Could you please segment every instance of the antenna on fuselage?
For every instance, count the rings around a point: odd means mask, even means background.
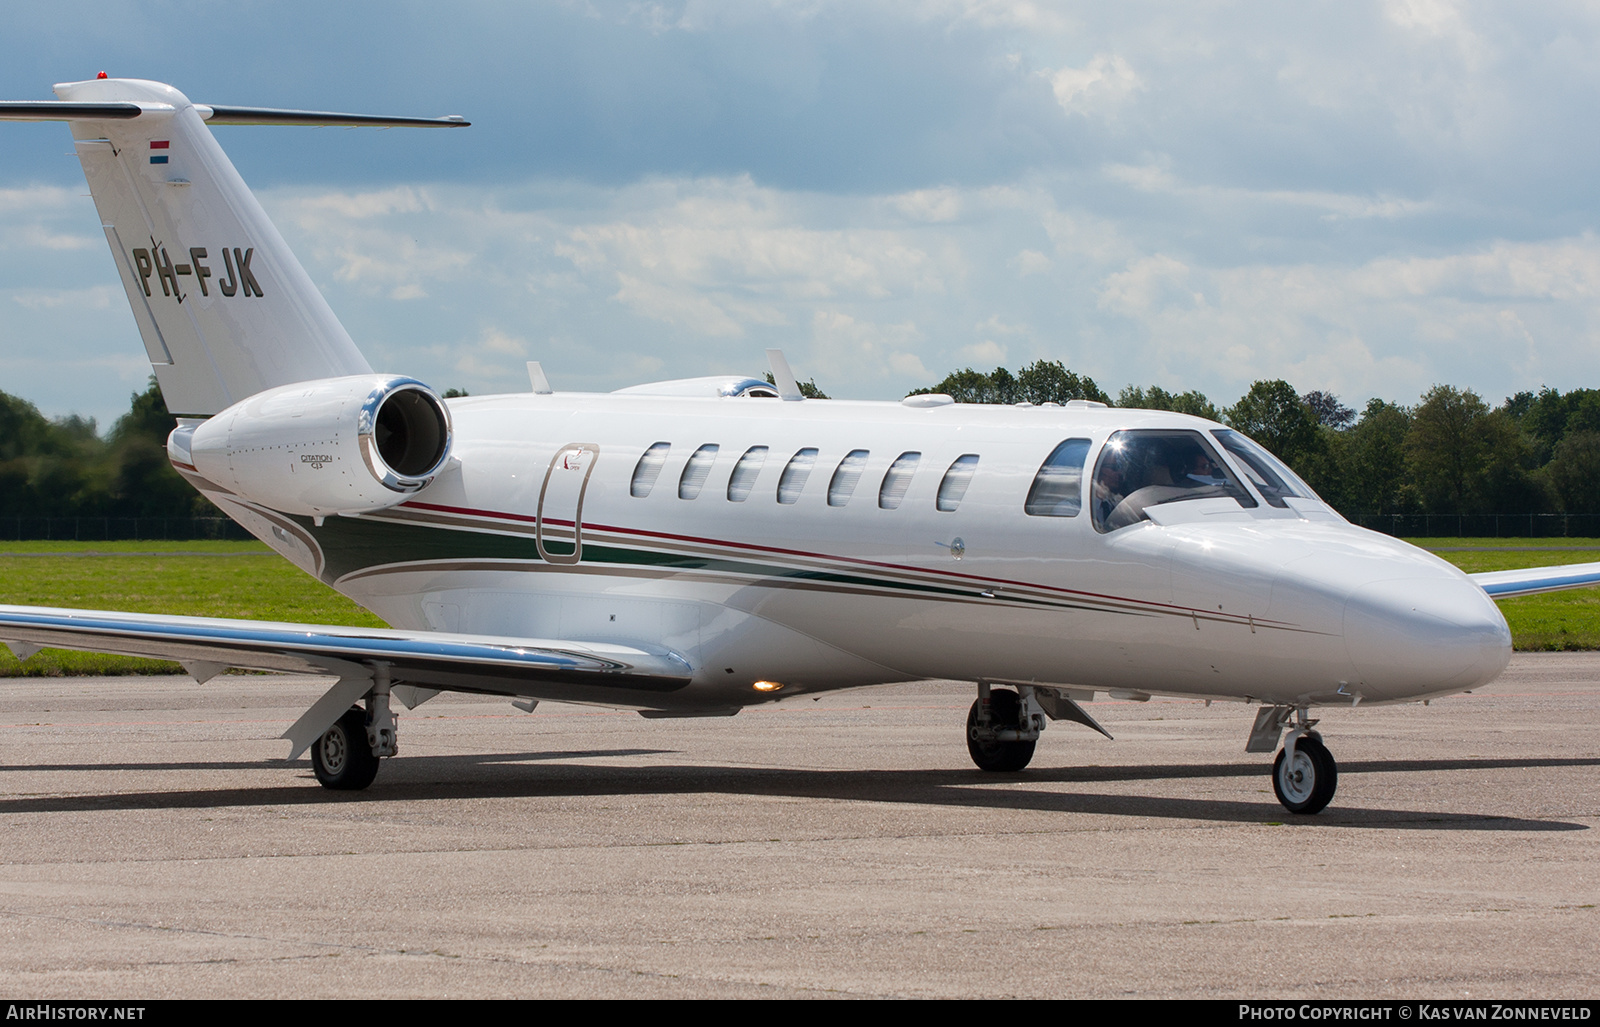
[[[773,381],[780,399],[787,401],[798,401],[804,399],[797,381],[781,349],[767,349],[766,353],[773,376]]]

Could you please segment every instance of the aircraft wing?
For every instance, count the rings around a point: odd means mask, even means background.
[[[1582,587],[1600,585],[1600,562],[1479,573],[1467,575],[1493,598],[1500,599]]]
[[[380,667],[393,684],[423,690],[476,692],[649,710],[673,706],[669,694],[687,686],[693,671],[686,659],[664,648],[605,643],[441,633],[39,607],[0,605],[0,638],[23,660],[45,646],[178,661],[201,683],[229,668],[336,675],[341,681],[288,732],[296,755],[369,689]]]

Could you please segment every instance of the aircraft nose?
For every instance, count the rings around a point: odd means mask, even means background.
[[[1373,581],[1356,588],[1345,602],[1344,635],[1351,659],[1362,677],[1361,688],[1369,697],[1397,698],[1470,688],[1490,682],[1504,670],[1512,654],[1510,632],[1497,606],[1478,586],[1463,578],[1429,576]]]

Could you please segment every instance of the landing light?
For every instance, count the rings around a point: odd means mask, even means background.
[[[774,692],[779,690],[784,686],[780,683],[763,680],[759,680],[754,682],[752,687],[759,692]]]

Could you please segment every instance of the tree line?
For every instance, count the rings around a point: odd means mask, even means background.
[[[0,391],[0,517],[174,517],[217,516],[220,512],[177,474],[166,457],[165,441],[177,421],[169,414],[153,378],[145,392],[132,395],[130,407],[102,437],[94,420],[75,416],[51,419],[43,416],[33,403]]]
[[[1276,453],[1343,514],[1600,514],[1600,389],[1521,391],[1493,408],[1473,391],[1437,384],[1411,406],[1371,399],[1359,413],[1323,390],[1301,394],[1283,379],[1256,381],[1236,403],[1220,408],[1198,391],[1170,392],[1158,386],[1123,388],[1113,400],[1090,376],[1076,374],[1058,361],[1039,360],[1014,373],[1002,367],[986,373],[966,368],[917,393],[944,393],[963,403],[1060,403],[1081,398],[1119,407],[1170,410],[1217,420],[1239,429]],[[131,397],[130,408],[103,437],[92,418],[47,418],[31,403],[0,391],[0,517],[214,517],[218,512],[171,468],[164,443],[175,424],[152,377],[148,389]],[[804,386],[821,398],[813,381]]]
[[[1177,411],[1226,423],[1257,440],[1289,464],[1326,500],[1348,517],[1364,514],[1600,514],[1600,389],[1576,389],[1564,394],[1553,388],[1519,392],[1493,408],[1473,390],[1437,384],[1411,405],[1372,398],[1359,413],[1325,390],[1302,394],[1282,379],[1256,381],[1235,404],[1219,408],[1199,391],[1170,392],[1158,386],[1124,388],[1113,400],[1089,376],[1076,374],[1057,361],[1040,360],[1014,374],[1002,366],[988,373],[965,369],[918,393],[947,393],[959,403],[1041,403],[1085,399],[1120,407]]]

